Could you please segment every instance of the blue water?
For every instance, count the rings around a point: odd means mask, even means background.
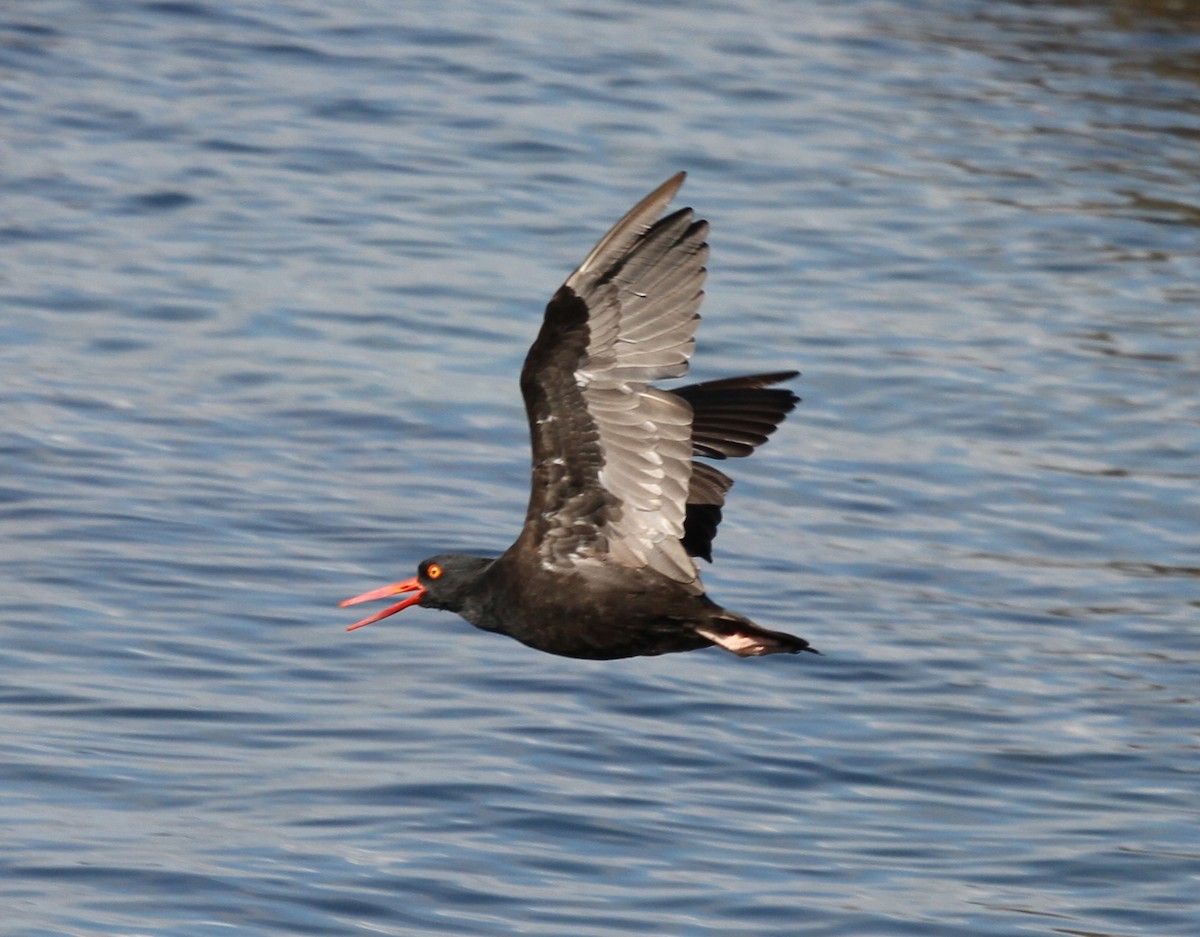
[[[839,935],[1180,935],[1200,933],[1200,108],[1200,21],[1190,4],[897,0],[828,3],[546,4],[92,2],[37,0],[0,9],[0,931],[7,935]],[[600,664],[553,658],[423,609],[349,635],[337,600],[410,573],[418,559],[445,549],[501,550],[525,510],[528,455],[516,374],[548,296],[610,222],[676,169],[691,171],[682,199],[712,221],[710,277],[694,377],[799,367],[804,403],[761,454],[741,464],[707,585],[722,604],[812,640],[825,656],[741,660],[717,651]]]

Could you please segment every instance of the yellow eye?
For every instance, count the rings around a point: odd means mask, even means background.
[[[432,579],[437,579],[442,575],[443,571],[439,564],[434,563],[429,565],[426,571],[427,578]]]

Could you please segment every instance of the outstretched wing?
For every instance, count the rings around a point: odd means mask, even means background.
[[[717,380],[676,388],[671,392],[686,400],[693,409],[692,441],[693,455],[716,460],[748,456],[771,435],[800,400],[793,392],[771,386],[798,376],[798,371],[784,371]],[[727,475],[707,463],[694,462],[687,502],[683,546],[690,555],[712,560],[712,543],[721,520],[725,495],[733,483]]]
[[[543,324],[522,368],[521,383],[532,433],[533,483],[523,538],[548,568],[568,568],[594,557],[606,556],[630,568],[650,568],[701,593],[695,564],[682,543],[692,468],[692,409],[686,398],[648,386],[651,380],[685,375],[693,348],[705,275],[707,223],[694,220],[690,208],[659,218],[686,177],[680,172],[641,201],[607,233],[547,305]]]

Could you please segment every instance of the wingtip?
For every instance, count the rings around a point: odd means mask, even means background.
[[[593,274],[597,270],[604,272],[613,261],[623,255],[659,219],[686,179],[686,171],[679,171],[643,198],[618,221],[600,240],[576,270],[566,279],[566,285],[578,292],[577,286],[581,279]]]
[[[664,211],[668,203],[672,201],[686,180],[688,172],[681,170],[672,175],[641,200],[631,213],[638,210],[641,206],[658,205],[658,214]]]
[[[687,177],[687,171],[680,170],[670,177],[656,189],[652,196],[663,194],[668,200],[672,199],[685,182]]]

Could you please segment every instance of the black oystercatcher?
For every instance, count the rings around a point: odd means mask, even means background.
[[[705,274],[707,224],[686,208],[659,218],[685,179],[681,171],[642,200],[608,232],[547,304],[542,328],[526,358],[520,380],[532,436],[532,489],[524,526],[515,543],[498,559],[446,553],[421,562],[415,577],[345,600],[343,606],[405,593],[404,600],[351,626],[350,631],[413,605],[454,611],[482,630],[506,634],[535,649],[575,658],[611,659],[686,651],[715,645],[742,657],[812,650],[804,639],[763,628],[707,598],[693,557],[711,560],[711,545],[732,480],[712,466],[691,460],[746,456],[767,439],[799,400],[791,391],[771,387],[798,374],[788,371],[711,381],[667,391],[650,386],[649,381],[685,375],[693,348]]]

